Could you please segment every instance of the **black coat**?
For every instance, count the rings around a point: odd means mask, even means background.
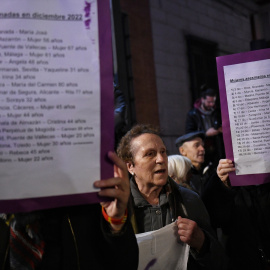
[[[240,187],[235,187],[232,189],[233,197],[233,204],[230,221],[227,225],[227,229],[229,237],[227,249],[232,261],[232,269],[255,269],[257,270],[264,269],[264,261],[260,249],[262,249],[269,261],[270,259],[270,184],[263,184],[265,185]],[[268,266],[270,268],[270,260]]]
[[[236,270],[240,269],[251,270],[257,270],[270,269],[265,267],[261,249],[269,261],[270,257],[270,183],[266,184],[255,186],[251,186],[233,187],[228,190],[227,196],[220,196],[216,204],[212,206],[212,211],[219,213],[219,221],[228,238],[226,249],[231,261],[231,269]]]

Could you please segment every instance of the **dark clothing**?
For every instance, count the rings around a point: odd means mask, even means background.
[[[74,270],[78,269],[82,270],[95,269],[137,269],[138,263],[138,248],[135,236],[130,223],[128,220],[119,234],[112,234],[108,222],[106,222],[101,213],[101,208],[99,204],[87,205],[70,207],[54,209],[39,211],[39,221],[41,225],[40,230],[42,236],[45,243],[45,249],[41,264],[35,269],[40,270]]]
[[[0,269],[3,270],[7,270],[9,269],[9,265],[6,262],[8,258],[8,254],[9,248],[8,250],[9,236],[9,228],[5,222],[3,218],[0,218]]]
[[[268,268],[266,268],[263,256],[270,260],[270,187],[270,183],[256,186],[245,186],[228,188],[228,196],[219,199],[226,202],[227,209],[225,209],[223,204],[223,209],[216,205],[216,211],[221,212],[222,220],[220,220],[228,237],[226,249],[231,261],[231,269],[234,270],[242,269],[249,270],[255,270],[270,269],[270,262],[269,260]]]
[[[201,131],[205,132],[211,127],[218,129],[221,125],[221,116],[220,111],[216,109],[212,111],[208,112],[203,112],[200,108],[202,101],[198,100],[194,103],[194,107],[189,111],[186,117],[185,129],[185,133],[188,133],[196,131]],[[206,163],[212,162],[216,167],[220,159],[225,157],[224,144],[222,134],[218,134],[218,135],[210,137],[206,137],[205,142],[205,151],[206,149],[205,158]]]
[[[220,223],[222,219],[221,211],[216,211],[216,207],[218,204],[219,209],[223,209],[224,212],[227,207],[225,201],[220,198],[227,198],[228,194],[228,190],[222,183],[219,178],[213,177],[216,176],[216,171],[210,163],[208,166],[204,167],[198,171],[193,166],[191,169],[191,176],[189,182],[190,188],[198,194],[203,202],[209,214],[212,227],[216,232],[216,229],[221,227]]]
[[[196,100],[194,104],[194,108],[193,108],[188,112],[186,120],[186,133],[187,133],[195,131],[202,131],[206,132],[209,127],[213,127],[213,128],[217,129],[222,126],[221,125],[221,115],[219,111],[220,110],[215,109],[212,111],[208,112],[204,112],[200,109],[201,105],[201,100],[200,99]],[[204,119],[206,119],[206,123],[204,123]]]
[[[231,190],[234,194],[234,202],[232,210],[232,214],[230,220],[230,225],[228,228],[228,235],[229,235],[227,248],[232,261],[232,269],[258,269],[256,270],[264,269],[264,261],[262,258],[262,252],[259,250],[262,249],[267,259],[270,260],[270,184],[266,184],[258,186],[235,187]],[[270,268],[270,261],[268,266]]]
[[[191,188],[194,191],[201,197],[205,191],[208,187],[208,184],[209,180],[211,177],[215,172],[215,171],[212,165],[210,164],[207,166],[202,166],[202,167],[199,171],[194,167],[192,165],[190,173],[191,175],[188,181]]]
[[[230,213],[230,209],[229,205],[231,204],[231,200],[232,196],[228,190],[217,176],[216,172],[213,170],[209,177],[208,181],[200,197],[202,200],[209,214],[211,222],[212,228],[215,229],[222,228],[222,232],[225,233],[225,229],[222,225],[226,224],[227,219],[226,218]]]
[[[159,229],[173,222],[180,216],[194,220],[203,231],[206,239],[201,252],[199,253],[191,248],[188,263],[188,270],[203,269],[226,269],[227,260],[224,251],[214,235],[212,228],[211,228],[208,214],[202,202],[196,193],[177,184],[170,178],[168,178],[168,183],[161,192],[159,197],[160,201],[159,205],[155,206],[150,205],[141,195],[134,180],[131,180],[131,190],[133,202],[133,206],[138,233],[141,233]]]
[[[117,147],[119,142],[122,137],[126,132],[125,127],[126,129],[126,107],[125,98],[123,93],[119,88],[118,86],[114,86],[114,127],[115,137],[115,141],[114,146],[115,144],[115,150]]]

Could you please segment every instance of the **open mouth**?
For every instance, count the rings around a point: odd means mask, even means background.
[[[162,174],[166,172],[166,169],[163,169],[155,171],[155,174]]]

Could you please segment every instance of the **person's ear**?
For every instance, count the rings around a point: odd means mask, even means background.
[[[127,163],[127,168],[130,174],[133,175],[134,175],[135,171],[134,173],[134,166],[132,162],[130,161],[128,162]]]
[[[186,156],[186,152],[184,147],[180,146],[179,149],[179,151],[182,156]]]

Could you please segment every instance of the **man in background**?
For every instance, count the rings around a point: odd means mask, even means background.
[[[189,184],[193,190],[201,196],[203,193],[209,179],[211,175],[215,172],[213,166],[205,163],[205,153],[204,142],[205,136],[204,132],[200,131],[194,131],[196,132],[191,132],[179,137],[175,142],[180,154],[186,157],[190,160],[192,164],[191,171],[189,179]]]
[[[210,163],[205,160],[205,147],[204,143],[205,137],[205,133],[202,131],[195,131],[183,135],[176,139],[175,143],[181,155],[186,157],[191,160],[192,165],[189,176],[188,183],[193,191],[194,191],[200,196],[206,207],[210,217],[212,227],[217,230],[219,228],[223,218],[221,213],[225,212],[223,202],[224,200],[220,200],[220,199],[227,196],[227,190],[221,182],[216,180],[216,168]],[[220,211],[216,211],[216,209],[220,209]]]
[[[222,133],[222,127],[220,111],[216,107],[216,93],[213,89],[203,86],[201,89],[201,98],[196,100],[193,108],[187,113],[185,131],[187,133],[198,131],[202,131],[205,135],[205,161],[214,163],[213,164],[216,168],[220,159],[225,157],[225,153],[223,140]]]

